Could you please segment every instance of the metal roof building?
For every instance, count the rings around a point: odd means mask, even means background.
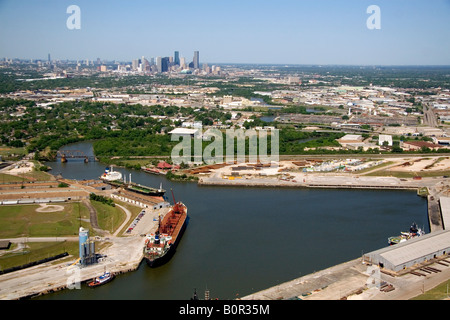
[[[439,201],[440,201],[441,212],[442,216],[443,224],[444,229],[450,230],[450,197],[440,197]]]
[[[397,272],[401,270],[443,255],[450,253],[450,230],[444,230],[442,231],[437,231],[388,247],[377,250],[364,255],[363,259],[381,267]]]

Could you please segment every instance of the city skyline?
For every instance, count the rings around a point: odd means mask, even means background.
[[[424,0],[399,1],[380,1],[352,0],[339,2],[327,0],[315,1],[258,1],[250,0],[243,3],[232,0],[224,2],[190,1],[172,1],[169,8],[167,4],[151,1],[117,2],[96,1],[92,3],[84,0],[68,1],[49,1],[42,2],[5,0],[0,2],[0,58],[40,59],[46,60],[49,53],[54,60],[100,59],[105,60],[130,61],[142,56],[151,57],[174,56],[175,51],[188,62],[195,61],[195,52],[203,52],[199,64],[208,63],[302,64],[345,65],[450,65],[450,22],[447,18],[450,11],[450,0],[435,0],[431,5]],[[72,13],[67,8],[75,4],[80,10],[80,29],[69,29],[67,25]],[[371,29],[367,26],[372,14],[367,10],[373,4],[380,8],[380,29]]]

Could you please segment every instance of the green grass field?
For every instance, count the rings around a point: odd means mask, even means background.
[[[56,241],[58,237],[69,236],[77,236],[81,226],[90,230],[90,236],[96,235],[90,224],[90,217],[88,208],[81,202],[55,203],[65,208],[61,211],[47,212],[39,212],[35,210],[41,207],[35,204],[31,205],[18,205],[0,206],[0,239],[7,239],[21,237],[55,237]],[[16,244],[12,244],[10,249],[0,252],[0,270],[50,257],[66,252],[73,256],[78,256],[78,241],[60,241],[58,242],[27,242],[24,247],[20,248]],[[104,204],[97,201],[90,201],[97,212],[98,221],[100,228],[113,232],[122,224],[126,216],[122,209]],[[139,208],[131,206],[127,206],[134,216],[140,212]],[[73,259],[73,257],[64,259]]]
[[[86,228],[90,228],[89,217],[89,211],[82,203],[74,202],[69,203],[57,203],[65,208],[63,211],[49,212],[38,212],[35,210],[41,206],[37,205],[9,205],[0,207],[0,238],[33,237],[73,236],[78,234],[79,227],[82,226]]]
[[[91,203],[97,212],[97,216],[99,227],[104,230],[106,230],[112,233],[124,222],[126,216],[122,209],[118,207],[113,207],[109,205],[96,201],[91,201]]]
[[[442,300],[448,298],[449,298],[450,288],[450,280],[444,282],[432,289],[410,300]]]
[[[61,241],[59,242],[27,242],[23,248],[18,248],[17,244],[12,245],[11,248],[0,257],[0,270],[2,270],[36,261],[67,252],[73,256],[78,256],[79,249],[78,242],[74,241]],[[65,258],[66,261],[74,258]]]

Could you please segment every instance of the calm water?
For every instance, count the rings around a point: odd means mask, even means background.
[[[68,290],[40,297],[44,299],[190,299],[195,287],[202,298],[204,289],[209,288],[212,298],[229,299],[249,294],[340,263],[360,257],[365,252],[369,252],[386,246],[388,237],[408,228],[413,221],[428,230],[427,203],[413,192],[399,191],[280,189],[266,188],[200,187],[194,183],[169,182],[163,177],[132,170],[116,168],[124,174],[132,173],[132,181],[146,185],[158,187],[161,182],[166,190],[173,188],[176,199],[184,202],[189,209],[190,222],[175,255],[169,263],[157,269],[150,269],[143,263],[136,271],[121,275],[109,284],[92,290],[83,285],[81,290]],[[53,174],[60,173],[66,178],[79,179],[91,179],[99,177],[106,166],[100,163],[69,162],[65,164],[57,163],[48,163],[53,169]],[[79,143],[65,148],[93,152],[90,143]]]

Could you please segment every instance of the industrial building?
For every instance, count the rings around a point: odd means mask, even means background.
[[[386,142],[387,144],[387,146],[393,146],[393,140],[391,135],[379,135],[379,143],[377,143],[381,146],[385,145]]]
[[[442,219],[443,225],[443,229],[445,229],[450,230],[450,197],[440,197],[439,201],[440,205]]]
[[[89,238],[89,230],[84,228],[80,227],[79,232],[79,261],[81,266],[87,266],[93,264],[97,262],[95,251],[95,242]]]
[[[178,128],[176,128],[168,133],[173,135],[180,136],[185,136],[193,138],[197,138],[201,137],[201,133],[199,129]]]
[[[364,255],[363,257],[364,261],[374,264],[392,271],[397,272],[445,255],[448,255],[450,251],[450,230],[443,230],[441,231],[437,231],[391,246],[374,251]]]
[[[394,272],[398,272],[427,262],[433,259],[447,257],[450,253],[450,197],[440,197],[439,201],[440,205],[441,218],[443,226],[443,230],[438,231],[434,231],[428,234],[405,241],[398,244],[377,250],[363,255],[364,261],[378,266]]]

